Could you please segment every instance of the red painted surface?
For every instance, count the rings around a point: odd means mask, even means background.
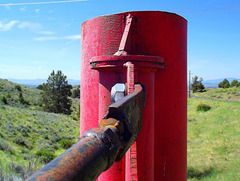
[[[136,141],[135,141],[126,154],[126,159],[125,157],[126,162],[125,173],[125,179],[126,181],[135,180],[137,181],[138,179],[137,159],[137,145]],[[127,94],[129,94],[134,91],[134,71],[134,65],[132,62],[128,62],[123,65],[126,67],[127,67],[127,81],[126,85],[127,89]]]
[[[187,48],[187,22],[184,18],[172,13],[154,11],[146,12],[130,12],[104,16],[98,17],[87,21],[83,23],[81,37],[82,41],[81,60],[81,119],[80,128],[81,134],[87,130],[98,125],[98,120],[101,120],[110,103],[110,95],[111,87],[118,83],[127,83],[127,68],[122,65],[129,61],[133,63],[135,71],[134,76],[135,82],[142,83],[146,88],[146,105],[143,112],[143,127],[141,132],[137,139],[137,174],[139,181],[153,180],[158,181],[171,181],[176,180],[181,181],[186,180],[187,176],[186,154],[187,154],[187,131],[186,127],[187,99],[186,95],[187,89],[187,56],[186,52]],[[105,172],[100,176],[98,180],[111,181],[121,181],[125,180],[125,162],[121,161]],[[132,19],[124,49],[128,54],[125,56],[112,56],[118,51],[126,25],[126,17],[131,13]],[[134,178],[128,178],[126,173],[126,180],[134,180]],[[158,62],[163,62],[164,59],[164,67]],[[126,165],[127,170],[131,165]]]

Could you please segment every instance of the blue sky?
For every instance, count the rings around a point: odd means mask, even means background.
[[[238,0],[170,0],[150,0],[146,1],[136,0],[123,0],[119,1],[109,0],[88,0],[84,1],[78,0],[0,0],[0,78],[6,78],[29,79],[41,78],[46,79],[52,70],[62,70],[65,75],[70,79],[80,79],[80,44],[81,38],[80,33],[81,25],[84,21],[98,16],[129,11],[154,10],[174,12],[182,16],[188,20],[188,68],[193,74],[203,78],[205,80],[229,77],[233,77],[240,78],[240,1]]]

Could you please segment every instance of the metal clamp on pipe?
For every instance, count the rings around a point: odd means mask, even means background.
[[[44,167],[32,176],[26,180],[30,181],[71,181],[75,180],[90,181],[94,180],[104,171],[111,167],[114,161],[120,161],[126,152],[136,139],[142,127],[142,113],[145,103],[145,91],[142,85],[136,84],[133,92],[114,103],[110,105],[107,113],[100,123],[98,128],[93,128],[84,133],[77,143],[75,144],[69,149]]]

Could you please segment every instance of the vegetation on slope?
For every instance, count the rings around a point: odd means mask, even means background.
[[[226,88],[210,89],[206,89],[206,92],[198,92],[192,95],[195,95],[201,97],[209,98],[214,99],[224,100],[233,101],[239,101],[240,103],[240,87],[234,87],[230,88]]]
[[[19,108],[2,105],[0,108],[0,153],[1,163],[11,164],[22,165],[22,170],[24,170],[32,159],[37,157],[39,158],[37,162],[40,166],[47,163],[70,147],[74,143],[75,143],[79,134],[79,121],[75,121],[70,117],[65,115],[59,114],[48,113],[26,109]]]
[[[6,80],[0,79],[0,98],[4,97],[7,98],[6,102],[0,100],[0,180],[25,180],[34,170],[38,169],[59,155],[76,142],[79,135],[79,99],[72,99],[72,115],[68,116],[66,115],[43,112],[39,104],[41,95],[40,94],[41,90],[20,85],[10,82]],[[26,102],[21,101],[19,94],[21,93],[23,98]]]
[[[1,103],[16,107],[22,107],[20,108],[28,107],[31,109],[36,109],[40,110],[40,100],[41,96],[40,94],[41,90],[32,88],[14,83],[9,81],[5,79],[0,79],[0,99],[1,97],[0,103],[1,105]],[[2,99],[6,99],[6,102],[1,101]],[[22,95],[23,100],[21,100],[20,95]],[[25,100],[25,103],[22,101]]]
[[[240,117],[240,103],[233,103],[218,101],[195,99],[188,99],[188,180],[195,181],[199,180],[204,181],[222,180],[227,181],[239,180],[240,176],[239,167],[240,169],[240,121],[239,123]],[[199,104],[203,104],[211,106],[211,109],[203,111],[197,111],[197,109]]]

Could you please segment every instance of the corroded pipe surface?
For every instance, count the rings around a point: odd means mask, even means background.
[[[105,127],[107,128],[95,128],[88,131],[81,137],[79,141],[68,150],[57,158],[51,162],[33,176],[27,180],[31,181],[36,180],[43,181],[47,180],[62,181],[79,180],[88,181],[96,179],[100,173],[106,169],[111,162],[112,164],[120,147],[120,143],[118,138],[118,134],[114,128]]]
[[[125,97],[121,100],[109,106],[108,112],[100,124],[98,128],[93,128],[84,133],[77,143],[61,155],[48,164],[28,179],[26,181],[75,181],[79,180],[84,181],[91,181],[96,179],[102,172],[106,170],[112,165],[114,161],[120,161],[128,149],[136,139],[141,129],[142,122],[141,121],[141,113],[144,106],[145,98],[145,93],[141,85],[135,85],[135,91]]]

